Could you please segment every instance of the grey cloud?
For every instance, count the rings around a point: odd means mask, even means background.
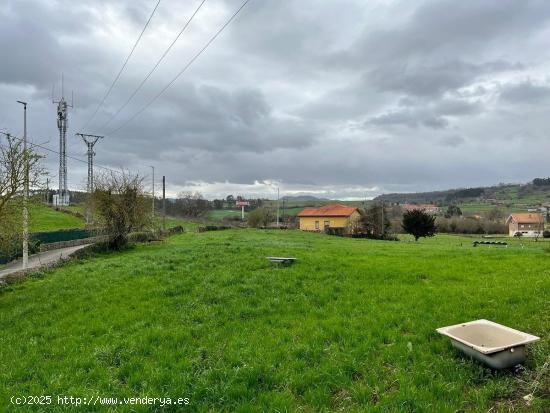
[[[486,74],[519,69],[519,65],[501,61],[492,61],[481,64],[475,64],[454,60],[433,65],[419,64],[414,64],[399,66],[393,66],[375,69],[367,75],[380,91],[400,92],[418,96],[432,96],[441,95],[448,90],[454,90],[469,84],[479,77]]]
[[[460,99],[452,99],[430,100],[405,98],[399,101],[396,109],[378,116],[373,117],[367,121],[367,124],[381,126],[402,125],[415,128],[421,125],[433,129],[444,129],[450,126],[450,120],[446,117],[454,117],[470,115],[478,113],[482,110],[478,102],[472,102]]]
[[[370,119],[367,123],[372,125],[383,126],[401,125],[415,128],[421,125],[434,129],[442,129],[447,127],[450,123],[445,118],[428,115],[424,117],[420,117],[412,111],[404,110],[406,111],[396,111],[387,113]]]
[[[550,86],[544,85],[538,85],[533,83],[529,80],[518,83],[504,85],[501,90],[500,95],[501,98],[506,101],[516,103],[520,103],[535,104],[550,99]]]
[[[441,138],[440,137],[439,143],[440,145],[449,147],[456,148],[464,144],[465,142],[465,138],[459,135],[453,135],[449,136],[445,136]]]
[[[97,145],[96,163],[113,167],[127,167],[148,175],[150,164],[175,187],[194,182],[252,185],[256,181],[278,179],[295,190],[316,188],[347,196],[368,187],[408,191],[531,179],[542,174],[550,145],[545,138],[550,122],[540,103],[547,101],[548,84],[539,78],[550,61],[544,35],[550,27],[550,3],[541,0],[433,1],[411,2],[406,0],[369,2],[359,0],[286,2],[269,0],[250,2],[237,19],[166,93],[132,122]],[[29,100],[29,133],[38,143],[51,136],[48,146],[56,149],[55,109],[50,100],[51,86],[65,73],[66,90],[75,90],[76,106],[70,113],[69,154],[83,158],[85,147],[73,134],[87,119],[107,89],[153,7],[151,0],[101,0],[78,2],[66,0],[5,0],[0,6],[0,54],[6,58],[0,70],[0,126],[19,134],[22,116],[15,99]],[[195,2],[162,2],[140,45],[112,94],[88,130],[102,133],[100,126],[130,94],[196,6]],[[111,126],[115,128],[157,94],[241,2],[237,0],[210,0],[156,73]],[[86,177],[86,165],[69,159],[71,185],[81,185]],[[49,155],[45,162],[55,179],[57,157]],[[526,142],[537,140],[536,151],[521,151]]]
[[[434,59],[438,59],[439,63],[451,60],[457,55],[466,51],[474,56],[479,56],[486,47],[508,39],[514,39],[517,32],[521,32],[524,39],[546,24],[550,15],[550,10],[544,0],[522,1],[507,0],[463,1],[445,0],[424,2],[412,12],[406,22],[401,24],[399,18],[393,26],[384,30],[366,31],[364,35],[349,52],[350,56],[358,62],[367,59],[372,62],[421,62],[430,59],[434,63]],[[403,7],[407,3],[398,3],[396,9]]]

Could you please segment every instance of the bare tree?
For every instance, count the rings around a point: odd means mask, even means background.
[[[178,215],[189,217],[198,217],[208,212],[211,208],[211,203],[203,197],[200,192],[180,192],[176,201],[176,211]]]
[[[0,134],[0,247],[0,251],[9,256],[19,250],[20,246],[22,216],[21,211],[22,206],[26,167],[28,167],[29,175],[29,184],[31,188],[39,186],[41,178],[45,173],[40,164],[41,157],[31,149],[24,150],[23,140],[8,134]]]
[[[151,224],[150,196],[144,190],[142,177],[123,171],[119,174],[113,172],[100,175],[95,178],[94,191],[90,198],[92,210],[97,221],[106,231],[109,236],[109,243],[111,248],[119,250],[125,247],[128,242],[129,232],[142,230]]]
[[[17,198],[21,194],[24,187],[25,179],[25,167],[28,159],[29,179],[29,186],[34,187],[38,186],[40,178],[44,175],[44,171],[40,166],[40,162],[41,156],[29,149],[25,151],[23,145],[23,141],[11,135],[5,134],[6,139],[2,141],[0,134],[0,216],[9,203]]]

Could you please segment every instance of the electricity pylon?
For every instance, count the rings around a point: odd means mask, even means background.
[[[88,194],[92,194],[94,189],[93,158],[96,155],[93,149],[98,140],[103,138],[103,136],[87,134],[80,133],[76,133],[76,135],[81,137],[87,146],[88,167],[87,190]],[[86,212],[86,221],[88,225],[92,223],[91,211],[88,205]]]
[[[93,157],[96,155],[93,149],[98,140],[103,138],[103,136],[95,135],[90,134],[76,133],[77,136],[81,136],[83,140],[87,145],[88,169],[87,192],[91,194],[93,191],[94,185],[93,178],[94,180],[93,167]]]

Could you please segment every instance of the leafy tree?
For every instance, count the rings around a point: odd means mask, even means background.
[[[450,218],[454,216],[461,216],[462,214],[461,208],[456,205],[449,205],[445,213],[445,217],[448,218]]]
[[[142,177],[124,172],[118,174],[112,173],[98,176],[95,181],[94,191],[90,197],[90,201],[94,215],[98,222],[106,231],[109,237],[109,247],[119,250],[127,246],[129,233],[133,231],[140,231],[151,224],[150,199],[148,194],[144,192]]]
[[[413,235],[416,242],[421,237],[430,237],[435,235],[436,231],[435,217],[422,210],[413,210],[405,212],[403,216],[402,227],[406,233]]]
[[[248,226],[256,228],[262,227],[266,227],[273,221],[274,217],[273,212],[268,208],[263,207],[255,209],[248,214]]]

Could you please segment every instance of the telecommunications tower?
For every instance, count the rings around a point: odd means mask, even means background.
[[[54,195],[53,204],[55,205],[64,206],[69,205],[70,202],[67,183],[67,167],[66,144],[66,135],[68,123],[68,109],[73,107],[72,98],[70,106],[64,98],[64,92],[63,77],[62,75],[61,88],[61,97],[59,101],[53,100],[53,92],[52,95],[52,102],[57,105],[57,124],[59,131],[59,179],[58,194]]]

